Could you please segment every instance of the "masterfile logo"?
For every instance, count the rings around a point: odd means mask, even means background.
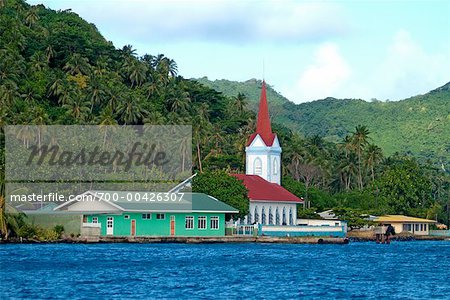
[[[40,181],[51,182],[72,181],[130,181],[168,180],[176,178],[179,174],[191,170],[191,161],[192,133],[191,126],[74,126],[7,126],[5,132],[6,156],[5,154],[6,180],[10,182],[25,181],[33,182]]]
[[[78,195],[88,190],[164,191],[168,191],[180,181],[190,176],[192,168],[192,133],[191,126],[80,126],[76,125],[62,126],[5,126],[5,188],[7,196],[15,203],[14,199],[28,199],[28,195],[59,195],[65,200],[72,195]],[[42,197],[45,202],[49,202],[48,198]]]

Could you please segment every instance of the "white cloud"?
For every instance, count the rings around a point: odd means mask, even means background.
[[[351,76],[352,71],[346,60],[342,57],[336,44],[331,43],[327,43],[320,46],[315,53],[314,62],[308,66],[306,68],[300,75],[299,78],[294,87],[288,94],[288,98],[296,102],[301,102],[314,100],[336,95]]]
[[[337,4],[328,2],[301,2],[292,0],[286,1],[228,1],[224,0],[210,1],[201,0],[179,1],[146,1],[132,0],[130,1],[89,1],[59,1],[45,3],[54,9],[70,8],[88,20],[95,21],[96,25],[103,31],[107,31],[107,35],[124,36],[139,43],[145,42],[149,43],[156,42],[165,43],[189,41],[223,42],[233,44],[260,42],[295,43],[322,40],[344,34],[349,30],[348,25],[341,9]]]
[[[285,86],[282,92],[291,100],[297,103],[325,98],[329,96],[337,98],[361,98],[367,100],[374,98],[382,100],[399,100],[425,93],[446,83],[450,80],[448,70],[450,70],[450,52],[445,52],[434,53],[432,49],[427,51],[423,46],[416,41],[408,31],[402,29],[395,33],[390,44],[384,46],[385,52],[379,61],[371,61],[374,58],[366,57],[371,63],[362,66],[348,62],[340,53],[337,45],[328,43],[321,46],[316,50],[313,63],[300,71],[294,85],[290,87]],[[370,69],[368,65],[375,66]]]
[[[384,60],[374,72],[370,82],[375,97],[381,99],[386,99],[397,100],[418,94],[427,92],[430,87],[437,87],[449,80],[450,60],[450,55],[437,54],[425,50],[412,36],[408,31],[402,29],[395,34],[392,43],[387,47],[386,56]]]

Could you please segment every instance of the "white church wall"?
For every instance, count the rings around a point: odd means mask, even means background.
[[[279,144],[278,138],[276,136],[272,146],[266,146],[260,136],[256,134],[256,136],[250,145],[246,149],[246,174],[253,175],[258,175],[270,182],[274,183],[281,184],[281,154],[282,150]],[[255,161],[259,159],[261,161],[262,169],[260,174],[255,173]]]
[[[268,161],[266,156],[262,153],[258,153],[256,154],[248,154],[246,158],[246,174],[254,175],[258,175],[267,180],[268,174],[267,175],[268,165]],[[262,168],[261,169],[261,174],[256,174],[255,171],[255,162],[258,158],[260,159]]]
[[[245,223],[250,224],[256,223],[260,223],[264,225],[268,225],[271,223],[274,225],[296,225],[297,215],[297,205],[294,203],[275,202],[261,201],[262,202],[255,201],[251,201],[249,208],[249,215],[245,219]],[[276,213],[278,208],[279,219],[277,223]],[[272,216],[272,222],[270,222],[270,217],[269,213],[271,210]],[[284,210],[285,220],[283,220],[283,212]],[[257,213],[257,217],[255,214],[255,209]],[[258,220],[255,219],[256,216]],[[292,216],[289,214],[292,213]]]

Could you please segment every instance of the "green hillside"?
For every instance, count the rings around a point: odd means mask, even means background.
[[[100,34],[94,24],[88,23],[71,10],[55,11],[40,5],[32,6],[21,0],[0,0],[0,232],[6,233],[5,227],[27,230],[31,228],[19,226],[18,220],[7,216],[5,201],[5,146],[4,125],[139,125],[148,124],[159,125],[192,124],[192,169],[177,174],[177,179],[184,179],[193,172],[206,174],[218,170],[226,174],[245,171],[245,143],[255,129],[255,112],[262,82],[253,80],[242,83],[224,81],[210,82],[205,78],[198,81],[184,78],[178,72],[177,63],[163,54],[138,56],[131,45],[116,47]],[[372,214],[401,213],[420,217],[437,218],[442,222],[447,222],[448,197],[450,186],[449,174],[425,161],[415,160],[417,156],[433,158],[434,162],[441,160],[445,166],[448,160],[449,104],[450,97],[449,84],[428,94],[397,102],[382,102],[370,103],[360,100],[346,100],[328,99],[297,105],[293,104],[269,87],[268,94],[272,117],[278,123],[274,127],[283,146],[282,166],[283,186],[299,196],[303,197],[312,211],[333,208],[349,208]],[[24,144],[35,145],[40,142],[40,135],[31,131],[20,136]],[[391,155],[394,151],[409,152],[414,155]],[[246,94],[249,101],[236,95],[240,92]],[[220,183],[220,178],[213,174],[212,180]],[[188,151],[181,146],[179,151]],[[346,135],[345,143],[340,143]]]
[[[450,153],[450,83],[447,84],[424,95],[415,96],[401,101],[391,102],[383,102],[379,101],[369,102],[358,99],[341,99],[329,98],[295,105],[268,86],[268,94],[270,111],[275,122],[282,124],[307,136],[320,135],[331,141],[339,142],[359,124],[365,125],[369,128],[374,143],[382,147],[385,154],[390,155],[396,152],[405,153],[411,153],[422,158],[430,158],[436,161],[448,162]],[[197,80],[203,84],[211,87],[229,96],[234,96],[239,92],[245,94],[249,101],[249,109],[257,110],[256,104],[259,98],[261,82],[254,79],[243,82],[236,82],[225,80],[210,81],[205,77]]]

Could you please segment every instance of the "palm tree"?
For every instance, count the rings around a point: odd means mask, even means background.
[[[104,147],[106,144],[108,127],[113,125],[117,125],[118,124],[114,117],[114,116],[111,109],[109,108],[105,108],[107,109],[104,109],[98,119],[98,125],[99,123],[101,129],[104,130],[103,145]]]
[[[19,128],[16,133],[16,138],[20,140],[22,140],[23,145],[27,147],[25,148],[28,148],[31,142],[34,142],[36,138],[34,128],[33,126],[25,125],[20,127]]]
[[[65,86],[64,88],[65,83],[63,79],[61,78],[56,78],[50,86],[48,90],[48,96],[54,96],[59,98],[59,96],[64,92]]]
[[[156,111],[153,111],[148,114],[148,115],[144,120],[144,124],[155,125],[162,125],[166,123],[166,119],[160,112]]]
[[[168,101],[170,105],[170,111],[179,113],[181,112],[185,112],[188,110],[189,106],[191,100],[189,96],[189,93],[180,89],[174,89],[172,92]]]
[[[89,112],[89,101],[84,98],[79,91],[74,93],[70,92],[68,100],[67,103],[61,106],[67,110],[67,114],[73,117],[76,121],[81,122],[79,121],[84,121],[87,116]]]
[[[202,103],[198,109],[192,122],[193,126],[192,128],[193,132],[193,139],[196,146],[196,153],[199,170],[201,172],[203,172],[202,163],[202,149],[201,145],[205,145],[205,141],[208,132],[210,123],[208,122],[209,118],[209,107],[206,103]]]
[[[29,85],[27,85],[24,93],[20,95],[22,99],[23,99],[30,104],[36,100],[39,96],[33,89],[33,87]]]
[[[55,55],[56,54],[52,46],[50,45],[49,44],[45,50],[45,54],[47,59],[47,62],[51,62],[50,61]]]
[[[87,90],[91,104],[90,112],[92,113],[95,104],[101,103],[104,98],[105,94],[106,94],[100,81],[95,76],[91,76],[90,78],[90,82]]]
[[[355,131],[352,136],[353,146],[354,144],[355,148],[358,158],[358,177],[359,187],[360,191],[363,187],[362,174],[362,155],[363,151],[368,143],[369,138],[368,136],[370,133],[366,126],[365,126],[360,125],[356,126]]]
[[[33,110],[33,118],[31,122],[33,124],[40,125],[36,127],[37,129],[37,138],[38,146],[39,150],[41,148],[42,132],[45,131],[43,125],[48,124],[49,119],[48,115],[43,107],[38,106],[34,109]]]
[[[124,63],[123,66],[127,79],[129,79],[131,83],[131,87],[138,86],[140,86],[146,79],[147,68],[146,65],[133,57],[129,56],[131,57],[126,58]]]
[[[225,134],[219,125],[215,124],[217,125],[213,125],[213,131],[211,136],[210,137],[210,141],[212,144],[211,150],[209,155],[215,155],[221,153],[222,153],[222,145],[224,145],[225,139],[224,134],[225,136]]]
[[[145,118],[143,117],[149,113],[145,110],[142,106],[138,98],[134,98],[130,95],[117,107],[117,114],[119,118],[123,123],[128,125],[133,124],[137,124]]]
[[[181,154],[182,155],[181,168],[181,172],[184,172],[186,167],[186,158],[188,155],[192,155],[192,153],[188,153],[188,150],[191,151],[189,145],[191,142],[192,144],[191,136],[183,135],[183,136],[180,141],[178,150]]]
[[[9,80],[16,82],[18,82],[20,75],[24,74],[26,69],[26,65],[24,60],[17,48],[10,45],[5,47],[4,49],[0,49],[0,77],[1,81],[0,82],[4,81]]]
[[[348,157],[355,149],[351,136],[347,135],[344,139],[341,144],[338,145],[339,148],[343,149],[346,157]]]
[[[73,92],[74,88],[71,87],[64,77],[65,76],[64,74],[60,74],[61,77],[55,79],[51,84],[48,89],[47,96],[50,97],[52,96],[56,98],[58,103],[62,105],[67,103],[68,102],[70,97]]]
[[[96,64],[94,70],[94,75],[99,76],[101,77],[107,73],[109,64],[111,63],[111,59],[106,56],[102,55],[97,59]]]
[[[369,144],[366,151],[366,156],[365,158],[366,166],[369,167],[371,171],[372,183],[375,181],[374,168],[377,164],[383,160],[383,156],[382,149],[376,145],[374,144]]]
[[[5,239],[9,238],[8,237],[8,233],[6,211],[6,204],[5,199],[3,194],[4,193],[0,194],[0,237],[5,236]]]
[[[165,57],[163,54],[159,54],[156,56],[152,56],[151,59],[152,57],[152,61],[151,63],[152,67],[156,70],[161,63]]]
[[[65,71],[72,75],[76,75],[80,74],[84,75],[88,74],[89,70],[90,70],[90,66],[87,58],[83,57],[80,54],[76,53],[72,55],[71,56],[63,68]]]
[[[171,77],[175,77],[176,76],[178,72],[178,68],[176,62],[172,59],[170,59],[166,58],[164,62],[165,62],[168,73]]]
[[[233,108],[237,110],[235,111],[238,111],[239,115],[242,115],[246,108],[248,103],[247,102],[247,97],[242,93],[237,93],[239,94],[235,97],[233,97],[234,102],[233,104]]]
[[[150,81],[148,81],[143,85],[143,89],[146,91],[147,99],[149,99],[154,95],[160,95],[160,90],[158,85],[157,82],[150,78]]]
[[[41,52],[37,52],[31,56],[31,68],[35,71],[42,71],[47,65],[47,61],[45,55]]]
[[[166,57],[165,58],[163,54],[157,54],[159,55],[153,57],[152,65],[154,70],[155,70],[155,74],[154,76],[157,81],[164,86],[165,85],[166,85],[170,82],[170,78],[174,78],[177,74],[178,70],[177,65],[175,61]]]
[[[25,23],[30,27],[36,23],[39,19],[39,17],[37,13],[37,8],[36,6],[32,6],[28,11],[25,17]]]
[[[0,86],[0,103],[2,107],[7,107],[14,103],[15,98],[19,96],[17,84],[14,81],[8,80],[1,85]]]
[[[337,168],[337,171],[339,174],[340,181],[342,182],[346,190],[350,190],[352,186],[352,179],[357,173],[356,157],[354,153],[350,153],[349,155],[342,159],[340,163]]]
[[[114,113],[116,110],[118,105],[122,102],[122,97],[123,97],[121,88],[120,87],[114,86],[110,87],[109,87],[107,91],[107,95],[105,96],[108,100],[107,101],[107,105],[111,110]]]
[[[128,44],[124,46],[123,47],[121,50],[121,54],[123,58],[132,56],[136,56],[136,49],[133,49],[133,46],[129,44]]]

